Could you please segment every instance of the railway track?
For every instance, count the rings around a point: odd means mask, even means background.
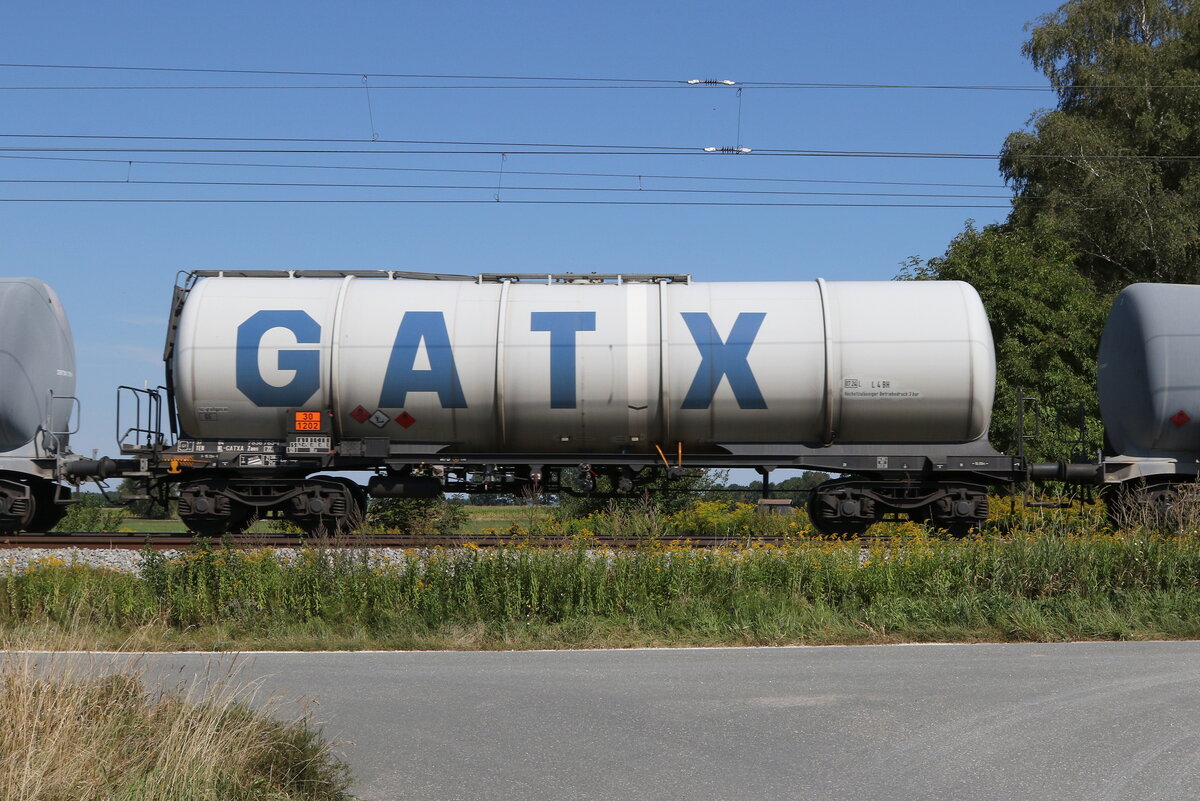
[[[572,544],[568,538],[517,538],[505,535],[444,535],[418,536],[399,534],[346,535],[335,538],[304,538],[292,535],[276,535],[254,534],[228,538],[233,547],[244,548],[313,546],[335,548],[389,547],[394,548],[433,547],[463,547],[469,544],[479,547],[509,547],[526,544],[545,547],[560,547]],[[151,533],[121,533],[40,534],[36,533],[0,534],[0,549],[25,548],[139,549],[147,547],[157,550],[186,549],[196,543],[191,535],[175,532]],[[778,537],[731,538],[723,536],[697,536],[678,541],[694,547],[712,547],[753,544],[780,544],[784,541]],[[616,548],[634,548],[647,542],[639,539],[599,539],[599,545]]]

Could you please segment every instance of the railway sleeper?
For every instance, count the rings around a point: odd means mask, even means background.
[[[850,478],[827,481],[810,491],[808,509],[811,521],[820,533],[828,535],[858,535],[890,513],[907,515],[911,520],[943,529],[956,536],[965,536],[987,519],[989,507],[987,486],[969,483],[946,483],[891,481],[873,481]]]

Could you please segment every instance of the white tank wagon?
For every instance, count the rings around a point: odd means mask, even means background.
[[[860,530],[887,511],[966,526],[986,516],[986,484],[1016,479],[1020,460],[998,454],[986,442],[996,370],[990,330],[981,302],[971,286],[956,282],[765,282],[695,283],[683,275],[440,276],[371,272],[223,271],[192,274],[177,291],[167,349],[168,388],[178,418],[177,441],[161,448],[124,447],[182,480],[181,514],[195,530],[225,531],[274,508],[307,527],[327,524],[365,502],[358,490],[332,478],[307,478],[315,470],[370,468],[378,473],[369,486],[374,495],[459,491],[587,491],[595,475],[607,475],[625,492],[638,488],[660,467],[672,474],[698,467],[807,468],[850,474],[813,494],[813,519],[828,530]],[[572,488],[564,476],[577,467],[583,485]]]
[[[332,436],[341,439],[384,438],[402,448],[418,444],[436,453],[654,453],[654,446],[680,443],[688,454],[721,453],[730,443],[959,443],[977,440],[988,431],[995,369],[990,330],[980,299],[969,285],[956,282],[733,283],[629,282],[590,285],[366,280],[349,276],[343,279],[208,278],[193,288],[183,307],[174,349],[174,384],[181,428],[192,439],[286,439],[292,409],[332,410]]]
[[[60,520],[69,491],[60,484],[62,460],[69,455],[69,431],[75,391],[75,352],[69,324],[56,292],[42,281],[31,278],[0,278],[0,532],[27,529],[49,530]]]

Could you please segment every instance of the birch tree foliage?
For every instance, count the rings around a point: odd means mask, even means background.
[[[1073,0],[1037,20],[1022,52],[1048,79],[1058,98],[1057,108],[1037,113],[1025,129],[1008,135],[1002,151],[1001,172],[1016,194],[1010,223],[1019,228],[1045,223],[1077,250],[1076,268],[1104,292],[1138,281],[1195,282],[1200,279],[1200,22],[1189,0]]]

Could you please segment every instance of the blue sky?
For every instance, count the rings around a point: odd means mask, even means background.
[[[1055,98],[1044,92],[744,88],[739,139],[737,90],[727,88],[435,90],[382,88],[433,82],[377,77],[382,73],[635,79],[1044,86],[1044,80],[1020,55],[1024,24],[1055,8],[1049,2],[896,2],[856,3],[481,3],[149,2],[8,4],[0,31],[0,61],[11,63],[338,72],[346,77],[0,68],[0,148],[112,148],[108,152],[0,150],[0,199],[0,222],[5,274],[38,276],[60,291],[77,338],[83,425],[75,449],[113,453],[115,386],[160,382],[164,320],[177,271],[200,268],[379,268],[449,272],[529,271],[690,272],[699,280],[889,279],[908,256],[938,256],[970,217],[982,224],[1004,218],[1005,208],[940,208],[516,205],[517,199],[1006,204],[994,160],[776,157],[702,154],[704,146],[770,149],[996,153],[1006,135]],[[373,139],[687,147],[686,155],[507,155],[499,178],[500,154],[414,154],[146,153],[118,148],[406,149]],[[501,181],[500,201],[479,204],[221,203],[47,203],[32,199],[492,199]],[[805,192],[880,192],[997,195],[999,199],[907,198],[813,195],[666,195],[645,189],[686,188]],[[422,184],[479,186],[464,190],[437,189],[162,185],[144,181]],[[13,86],[248,85],[348,86],[337,89],[180,90],[31,90]],[[360,139],[314,143],[46,139],[47,135]],[[407,170],[345,170],[150,164],[155,160],[387,167]],[[796,180],[977,184],[989,189],[800,182]],[[651,175],[791,179],[788,183],[681,181]],[[522,191],[514,186],[633,189],[644,193]],[[530,176],[521,172],[607,173],[630,177]],[[13,181],[118,181],[119,185],[23,183]],[[412,169],[479,170],[474,173],[416,172]],[[16,155],[109,161],[9,158]]]

